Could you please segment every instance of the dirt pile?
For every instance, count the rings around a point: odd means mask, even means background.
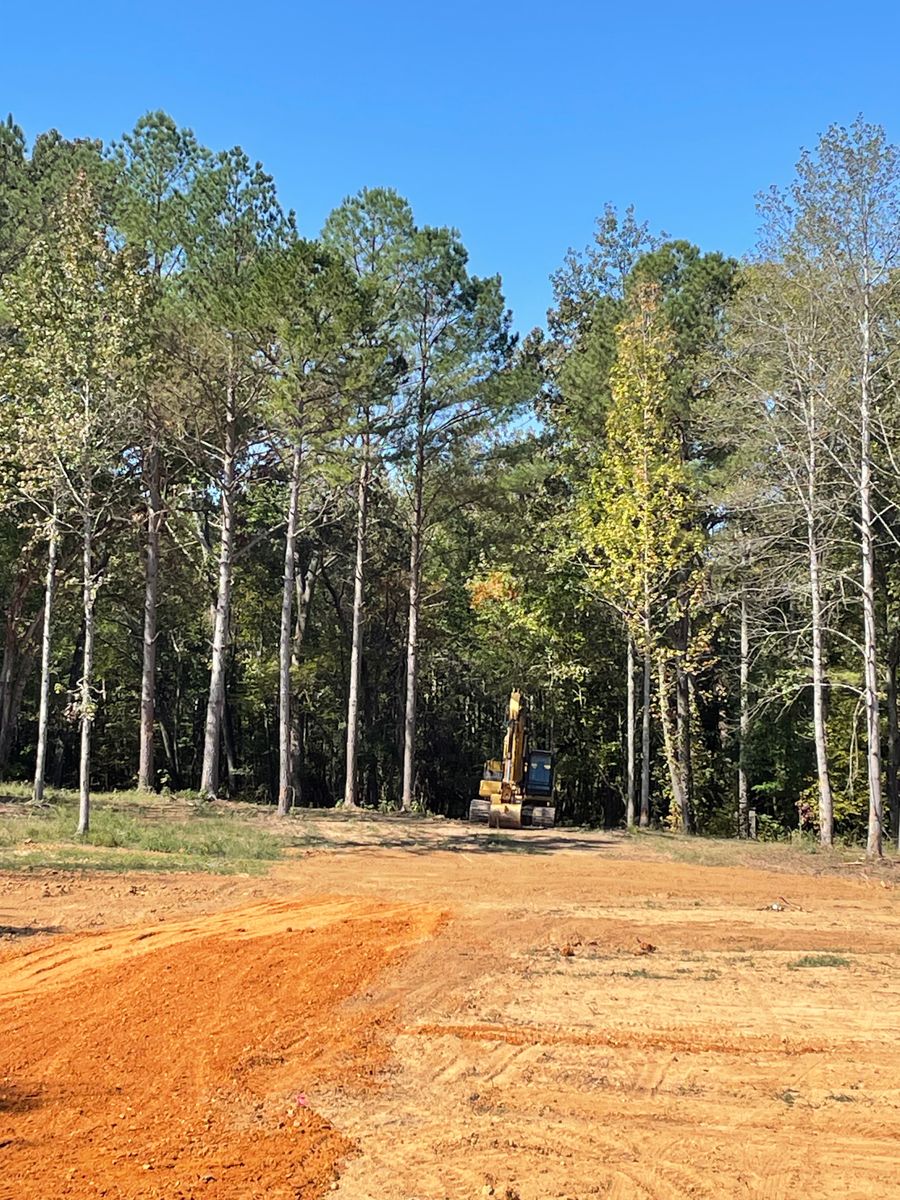
[[[189,1198],[320,1197],[329,1187],[353,1144],[316,1111],[316,1089],[364,1088],[385,1059],[389,1010],[385,1005],[352,1005],[383,970],[437,925],[435,912],[347,900],[305,903],[271,902],[191,922],[53,939],[4,958],[0,991],[0,1196],[25,1200],[53,1197]]]

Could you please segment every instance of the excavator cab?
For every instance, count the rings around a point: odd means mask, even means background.
[[[553,789],[553,754],[547,750],[530,750],[527,745],[526,708],[520,692],[512,690],[507,712],[507,725],[502,759],[487,760],[479,788],[479,796],[470,802],[469,821],[475,823],[486,823],[492,828],[552,827],[555,821],[555,808],[552,803]]]

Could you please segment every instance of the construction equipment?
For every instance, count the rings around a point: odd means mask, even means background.
[[[526,707],[520,691],[512,690],[507,713],[507,725],[502,759],[487,760],[479,789],[479,797],[470,801],[469,822],[486,823],[492,828],[552,827],[555,821],[555,808],[552,804],[553,784],[553,756],[549,750],[529,750],[526,727]]]

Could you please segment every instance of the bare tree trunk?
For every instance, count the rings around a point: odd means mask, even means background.
[[[11,719],[11,702],[15,664],[19,651],[19,639],[14,614],[15,596],[10,602],[6,615],[4,652],[2,666],[0,666],[0,773],[5,774],[12,742],[11,731],[13,723]]]
[[[80,686],[81,740],[79,778],[79,817],[76,831],[78,835],[85,835],[89,830],[90,808],[91,737],[93,720],[93,700],[91,695],[94,645],[95,582],[93,576],[92,557],[93,519],[89,485],[86,483],[83,516],[83,595],[84,645],[82,671]]]
[[[220,746],[224,708],[227,664],[227,653],[233,568],[235,521],[234,505],[235,501],[236,412],[233,380],[229,378],[227,389],[225,440],[221,486],[221,535],[219,561],[219,576],[212,645],[212,657],[200,790],[209,797],[214,797],[219,787]]]
[[[293,801],[291,750],[291,627],[293,592],[296,584],[295,567],[296,534],[302,449],[299,441],[294,448],[287,519],[279,649],[279,766],[278,809],[279,815],[287,815]]]
[[[635,703],[635,647],[630,633],[626,630],[627,654],[626,703],[627,707],[626,722],[626,770],[625,775],[626,811],[626,824],[630,829],[635,823]]]
[[[147,522],[145,556],[144,620],[140,720],[138,790],[153,791],[155,784],[154,759],[154,734],[156,707],[157,618],[160,532],[163,519],[163,508],[161,490],[161,463],[159,446],[154,434],[147,449],[145,476],[147,492]]]
[[[833,843],[833,799],[828,761],[827,730],[825,711],[825,678],[819,549],[817,521],[818,503],[817,427],[814,396],[811,396],[808,423],[809,433],[806,498],[807,543],[809,566],[811,613],[813,716],[818,781],[820,842],[826,846]]]
[[[887,775],[886,781],[892,833],[900,846],[900,718],[898,718],[898,667],[900,667],[900,636],[895,632],[890,640],[887,668],[888,752]]]
[[[239,789],[239,779],[237,745],[234,722],[234,712],[228,698],[227,675],[226,670],[226,682],[222,721],[222,744],[224,749],[226,765],[227,788],[230,796],[236,795]]]
[[[370,436],[368,432],[364,435],[358,487],[356,554],[354,576],[354,595],[350,671],[348,698],[344,808],[358,808],[357,756],[362,656],[367,511],[370,465]]]
[[[165,716],[161,715],[159,724],[160,734],[166,761],[171,787],[177,790],[181,787],[181,774],[178,759],[178,749],[175,731],[170,728]]]
[[[650,780],[651,764],[650,760],[651,720],[652,651],[650,641],[649,618],[647,618],[645,632],[645,642],[643,658],[642,719],[642,748],[641,781],[640,826],[648,827],[650,823]]]
[[[50,703],[50,673],[53,602],[55,589],[58,546],[58,510],[56,501],[54,501],[51,519],[45,588],[41,665],[40,698],[35,774],[34,778],[33,799],[35,804],[42,804],[45,783]]]
[[[311,556],[305,576],[301,581],[299,573],[295,579],[296,594],[296,614],[291,653],[291,661],[293,670],[299,668],[301,650],[305,636],[315,585],[321,566],[321,556],[319,550],[315,549]],[[304,741],[304,720],[299,705],[291,703],[291,782],[294,804],[298,802],[301,796],[301,769]]]
[[[67,679],[66,695],[70,704],[76,704],[79,691],[81,675],[83,670],[84,646],[84,621],[83,612],[73,647]],[[54,757],[51,776],[54,787],[62,787],[67,760],[74,751],[74,735],[68,721],[63,729],[58,729],[54,749]]]
[[[868,290],[861,325],[862,347],[860,406],[860,518],[864,639],[864,701],[866,714],[869,799],[867,857],[882,857],[882,806],[880,732],[875,598],[873,518],[871,495],[871,446],[869,381],[870,363]]]
[[[740,838],[750,839],[750,815],[749,792],[747,769],[747,750],[750,726],[749,709],[749,629],[746,587],[742,587],[740,606],[740,669],[739,692],[739,751],[738,774],[738,833]],[[744,570],[748,569],[745,557]]]
[[[16,733],[21,699],[24,689],[22,674],[30,670],[28,649],[43,619],[42,610],[24,632],[19,628],[26,602],[37,579],[33,574],[33,564],[29,558],[19,568],[6,610],[3,659],[0,669],[0,777],[5,776]]]
[[[690,677],[679,657],[676,667],[676,728],[677,732],[676,759],[681,782],[682,804],[682,820],[685,833],[692,834],[696,831],[693,801],[692,746],[691,741],[691,700]]]
[[[424,451],[424,429],[420,415],[417,443],[413,505],[410,541],[408,628],[406,666],[406,688],[401,807],[406,813],[412,810],[414,799],[416,756],[417,657],[420,596],[423,523]]]
[[[678,760],[677,729],[673,727],[667,665],[663,657],[660,657],[657,668],[658,676],[659,702],[666,760],[669,772],[673,801],[680,818],[684,823],[685,799],[681,766]]]

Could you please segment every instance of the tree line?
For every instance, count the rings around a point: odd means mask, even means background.
[[[498,276],[474,276],[457,230],[418,225],[408,202],[388,188],[369,188],[337,205],[317,237],[302,236],[268,174],[239,148],[213,153],[163,113],[149,113],[115,144],[42,133],[30,147],[12,117],[0,127],[0,585],[5,609],[0,684],[0,772],[33,779],[38,803],[47,783],[80,787],[80,831],[88,830],[91,786],[200,791],[290,806],[336,804],[464,814],[484,758],[496,754],[506,692],[515,684],[529,694],[535,736],[556,748],[562,818],[750,836],[865,836],[871,856],[900,828],[896,496],[900,164],[882,129],[863,122],[830,129],[798,163],[791,187],[762,197],[759,246],[742,262],[660,233],[607,205],[584,252],[569,251],[555,275],[547,328],[516,336]]]

